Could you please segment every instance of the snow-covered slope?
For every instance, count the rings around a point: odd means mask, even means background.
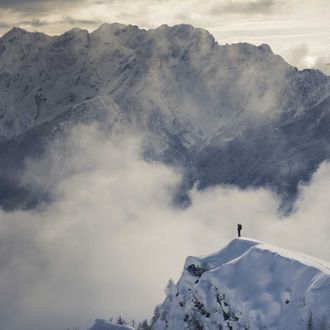
[[[89,330],[134,330],[133,328],[127,325],[117,325],[107,321],[99,319],[97,319],[94,324]]]
[[[330,325],[330,265],[326,263],[304,255],[272,246],[264,243],[248,239],[234,239],[225,248],[214,254],[204,257],[188,257],[185,264],[183,273],[177,284],[170,288],[166,300],[160,305],[158,319],[152,329],[157,330],[167,329],[171,330],[198,329],[212,330],[219,329],[265,329],[270,330],[307,329],[308,323],[313,325],[313,329],[328,329]]]

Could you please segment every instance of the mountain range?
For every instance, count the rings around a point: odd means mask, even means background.
[[[174,199],[180,204],[189,205],[188,191],[194,186],[201,189],[220,184],[237,186],[242,189],[262,187],[270,189],[281,198],[283,212],[291,212],[300,185],[308,181],[321,162],[328,160],[330,135],[330,77],[317,70],[299,70],[287,63],[266,44],[256,46],[245,43],[221,46],[208,31],[183,24],[171,27],[163,25],[155,29],[145,30],[131,25],[105,24],[92,32],[76,28],[58,36],[48,36],[42,33],[29,32],[16,27],[0,38],[0,205],[7,210],[37,207],[40,202],[52,199],[45,191],[41,192],[25,185],[21,178],[27,159],[40,157],[51,142],[71,127],[96,121],[109,135],[126,133],[143,135],[142,153],[145,160],[161,162],[179,168],[183,174],[183,180]]]

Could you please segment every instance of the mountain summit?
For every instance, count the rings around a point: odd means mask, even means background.
[[[188,257],[181,277],[177,283],[169,288],[167,297],[158,310],[158,319],[151,329],[156,330],[172,329],[170,330],[197,329],[213,330],[218,329],[266,329],[270,330],[299,329],[328,329],[330,325],[330,265],[314,258],[256,241],[248,239],[234,239],[224,248],[214,254],[204,257]]]

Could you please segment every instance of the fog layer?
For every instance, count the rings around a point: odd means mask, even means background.
[[[96,317],[109,318],[120,314],[130,318],[140,319],[150,316],[154,306],[162,301],[164,286],[170,277],[178,279],[186,256],[210,253],[222,247],[235,236],[237,223],[243,223],[243,235],[330,260],[330,243],[327,236],[330,229],[328,218],[330,208],[327,197],[330,190],[330,165],[322,164],[309,186],[301,187],[295,211],[289,218],[281,218],[278,214],[278,200],[269,190],[241,190],[222,186],[204,191],[191,191],[191,206],[183,210],[172,205],[173,194],[180,181],[180,171],[155,163],[146,163],[140,156],[139,138],[133,137],[110,139],[95,125],[75,127],[70,134],[53,142],[48,152],[39,159],[27,162],[22,181],[31,187],[51,189],[54,202],[35,211],[23,211],[11,213],[0,212],[0,317],[2,330],[57,330],[75,326],[85,330]]]

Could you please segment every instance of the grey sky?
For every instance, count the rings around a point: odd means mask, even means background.
[[[231,1],[224,5],[219,7],[222,9],[222,12],[234,13],[245,14],[251,14],[253,15],[262,13],[263,14],[269,14],[275,12],[277,8],[277,7],[282,4],[278,1],[274,0],[255,0],[257,1],[239,2],[233,2]]]
[[[134,1],[124,0],[13,0],[0,0],[0,7],[1,22],[0,27],[0,35],[13,26],[20,26],[25,29],[42,31],[51,34],[59,34],[75,26],[92,30],[98,27],[103,22],[118,22],[138,25],[144,28],[151,28],[165,23],[171,25],[182,23],[187,23],[208,29],[221,44],[245,41],[255,44],[269,43],[273,50],[301,68],[317,66],[330,73],[330,23],[328,16],[330,9],[330,2],[326,0],[220,0],[138,0]],[[308,51],[299,52],[303,48]]]

